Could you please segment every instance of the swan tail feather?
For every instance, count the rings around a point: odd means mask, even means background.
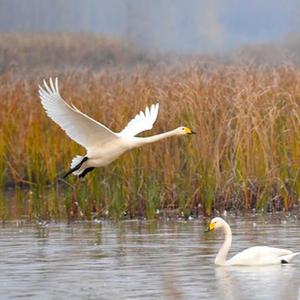
[[[281,262],[282,264],[286,264],[291,262],[293,260],[299,255],[300,255],[300,252],[295,252],[297,253],[294,253],[282,256],[281,258]]]
[[[71,174],[75,175],[79,175],[83,172],[80,169],[83,163],[87,161],[88,159],[88,157],[85,157],[77,155],[77,156],[72,159],[71,166],[70,170],[62,177],[65,178],[69,175]]]

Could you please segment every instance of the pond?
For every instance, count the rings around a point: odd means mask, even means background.
[[[32,299],[288,299],[300,299],[300,257],[290,265],[259,267],[216,267],[213,261],[224,237],[221,232],[204,232],[207,220],[199,219],[192,220],[139,221],[135,220],[116,223],[105,221],[70,223],[30,224],[23,221],[8,222],[2,225],[0,231],[0,283],[1,299],[13,299],[17,298]],[[299,220],[297,216],[285,214],[266,215],[229,216],[225,219],[230,223],[233,233],[233,244],[229,256],[248,247],[255,245],[268,245],[287,248],[296,251],[300,250]]]

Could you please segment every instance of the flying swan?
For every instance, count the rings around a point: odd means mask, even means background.
[[[44,80],[43,82],[44,86],[39,86],[39,95],[43,106],[48,116],[62,128],[70,138],[85,148],[87,152],[85,156],[78,156],[74,157],[71,163],[71,168],[64,176],[64,178],[72,173],[80,177],[84,177],[89,172],[98,167],[107,165],[116,159],[125,152],[131,149],[147,144],[152,143],[171,136],[193,134],[194,132],[189,128],[181,126],[174,130],[149,137],[136,137],[136,135],[144,131],[152,129],[153,125],[157,119],[159,104],[153,104],[150,108],[146,107],[145,112],[139,112],[127,125],[121,132],[117,133],[114,132],[102,124],[96,121],[80,111],[73,105],[67,104],[60,95],[58,85],[58,78],[54,81],[50,78],[48,83]]]
[[[207,230],[210,231],[220,228],[224,229],[225,236],[225,240],[218,253],[215,259],[215,264],[223,266],[244,265],[254,266],[255,265],[264,265],[285,264],[290,263],[300,252],[294,253],[290,250],[271,247],[263,246],[257,246],[249,248],[237,254],[230,259],[226,260],[228,252],[231,246],[232,238],[232,233],[229,225],[226,221],[219,217],[215,217],[217,218],[212,219]]]

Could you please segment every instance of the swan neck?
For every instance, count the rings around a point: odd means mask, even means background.
[[[163,139],[173,136],[177,134],[176,130],[172,130],[167,132],[155,135],[150,137],[138,138],[141,144],[144,144],[156,142]]]
[[[224,223],[223,228],[225,234],[225,238],[224,242],[221,247],[217,255],[215,260],[215,264],[220,265],[224,265],[226,264],[226,260],[229,250],[231,246],[232,240],[232,233],[230,227],[227,223]]]

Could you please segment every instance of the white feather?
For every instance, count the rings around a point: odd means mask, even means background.
[[[76,155],[78,156],[75,156],[72,160],[70,168],[72,169],[76,167],[79,163],[81,163],[84,157],[85,156]],[[75,171],[74,170],[73,175],[78,175],[83,171],[80,169]]]
[[[41,100],[41,102],[48,116],[58,124],[67,134],[72,139],[87,149],[94,146],[99,143],[104,144],[120,137],[102,124],[96,121],[78,110],[75,106],[67,104],[59,94],[58,83],[57,77],[54,84],[51,77],[49,81],[50,87],[44,79],[44,86],[39,88],[39,93]]]
[[[150,108],[146,106],[145,112],[141,111],[135,116],[119,134],[120,136],[127,137],[133,137],[142,132],[148,130],[152,129],[158,115],[159,104],[158,103],[156,104],[152,104]]]
[[[74,168],[83,160],[84,156],[76,155],[78,156],[75,156],[72,160],[70,167],[72,169]]]

